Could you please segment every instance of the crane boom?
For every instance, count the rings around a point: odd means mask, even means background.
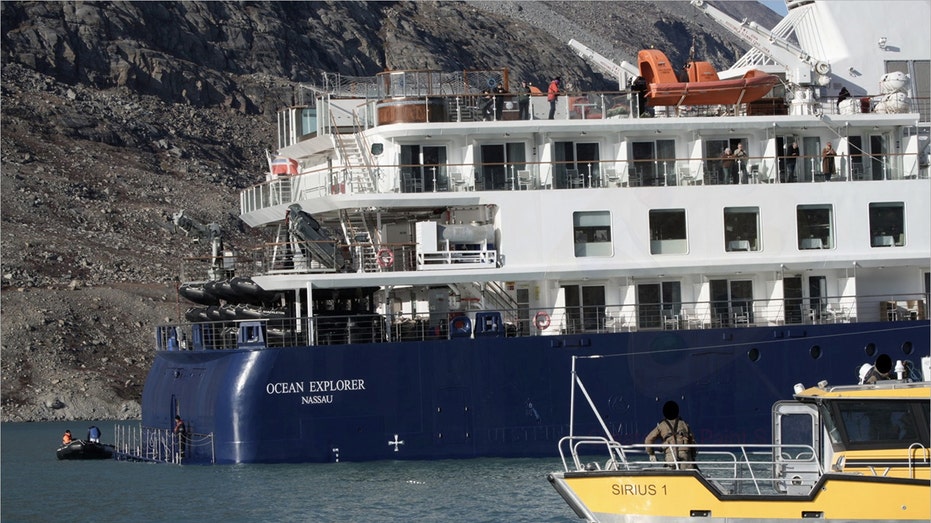
[[[578,55],[604,72],[617,78],[619,86],[619,90],[624,90],[628,84],[628,80],[639,76],[639,69],[635,66],[625,61],[623,61],[619,64],[612,61],[583,44],[572,38],[567,44],[576,51]]]
[[[811,55],[801,48],[785,39],[778,36],[754,22],[738,21],[702,0],[692,0],[691,4],[702,11],[718,24],[774,62],[783,66],[786,72],[786,80],[794,84],[802,86],[808,86],[813,84],[824,85],[829,82],[830,64],[825,61]]]

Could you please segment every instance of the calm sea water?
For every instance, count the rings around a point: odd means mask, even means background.
[[[5,523],[43,521],[85,522],[204,521],[405,522],[502,522],[567,523],[579,521],[546,480],[546,473],[560,469],[559,459],[496,459],[283,465],[242,465],[182,466],[111,461],[58,461],[55,454],[62,433],[69,428],[78,439],[86,436],[87,427],[94,423],[103,430],[102,442],[113,442],[113,422],[52,422],[44,423],[4,423],[1,427],[0,467],[0,518]]]

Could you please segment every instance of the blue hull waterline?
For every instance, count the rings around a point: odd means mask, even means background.
[[[578,361],[589,377],[590,391],[619,441],[638,442],[654,426],[663,401],[675,397],[689,417],[699,441],[761,443],[770,440],[768,405],[787,394],[796,382],[851,382],[858,370],[852,362],[869,361],[879,351],[904,360],[929,352],[928,321],[894,322],[696,330],[541,337],[460,339],[415,342],[214,351],[159,351],[145,385],[143,426],[170,427],[177,408],[186,412],[190,432],[213,433],[216,462],[313,462],[443,458],[551,456],[554,444],[568,433],[570,384],[565,375],[573,355],[603,354],[603,359]],[[210,462],[210,447],[190,448],[185,460]],[[591,419],[590,429],[599,432]]]

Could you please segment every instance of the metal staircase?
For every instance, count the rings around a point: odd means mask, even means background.
[[[507,320],[512,321],[516,320],[516,315],[519,304],[499,281],[498,282],[469,283],[449,285],[455,295],[460,296],[460,302],[467,305],[463,309],[472,310],[497,310],[502,312]],[[461,298],[463,295],[470,296],[481,296],[480,300],[476,301]]]
[[[339,214],[344,237],[355,261],[354,265],[358,272],[374,272],[378,270],[376,262],[376,248],[373,231],[370,227],[369,217],[364,209],[342,209]]]

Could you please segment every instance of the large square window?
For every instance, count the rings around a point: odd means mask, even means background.
[[[833,236],[833,214],[831,205],[798,205],[797,210],[797,230],[798,246],[799,250],[820,249],[830,249],[834,247]]]
[[[609,211],[578,211],[573,213],[573,228],[575,257],[597,256],[612,256],[611,218]]]
[[[869,204],[870,238],[872,247],[883,247],[904,246],[905,242],[904,219],[904,202],[885,202],[883,203],[873,203]]]
[[[759,226],[759,207],[732,207],[724,209],[724,240],[725,250],[729,252],[736,251],[760,251]]]
[[[687,253],[686,217],[684,209],[670,209],[668,210],[651,210],[649,214],[651,246],[651,254],[683,254]]]

